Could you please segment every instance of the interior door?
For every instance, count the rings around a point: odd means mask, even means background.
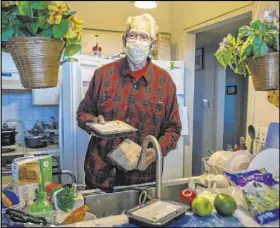
[[[216,60],[214,54],[216,50],[216,47],[205,47],[204,50],[204,65],[202,70],[195,71],[194,101],[193,133],[193,149],[192,172],[193,175],[201,175],[204,171],[204,166],[202,162],[202,158],[209,156],[207,150],[208,149],[213,150],[214,144],[214,110],[215,88],[215,82],[216,68],[215,70]]]

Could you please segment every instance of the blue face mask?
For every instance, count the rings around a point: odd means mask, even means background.
[[[137,40],[127,40],[126,43],[125,52],[129,59],[133,62],[137,64],[137,63],[141,63],[145,61],[145,60],[148,56],[150,52],[150,50],[151,42],[145,42]]]

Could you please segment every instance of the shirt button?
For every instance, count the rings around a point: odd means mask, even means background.
[[[129,122],[131,120],[128,118],[127,117],[126,122]]]
[[[134,87],[136,89],[139,87],[135,84]]]

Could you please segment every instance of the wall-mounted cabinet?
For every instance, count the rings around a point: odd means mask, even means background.
[[[59,105],[60,95],[60,86],[62,82],[62,67],[60,67],[59,72],[58,81],[57,86],[52,88],[36,89],[32,89],[32,99],[33,105]]]
[[[2,52],[2,89],[24,90],[28,90],[24,88],[20,80],[19,73],[12,58],[10,54],[5,52]]]

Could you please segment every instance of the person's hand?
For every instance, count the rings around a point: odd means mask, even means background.
[[[146,170],[152,163],[156,161],[156,153],[154,149],[152,148],[147,148],[146,154],[145,163],[143,167],[139,167],[138,169],[142,171]]]
[[[93,118],[92,122],[95,123],[105,124],[105,120],[103,116],[101,115],[97,116],[99,117],[93,117]]]

